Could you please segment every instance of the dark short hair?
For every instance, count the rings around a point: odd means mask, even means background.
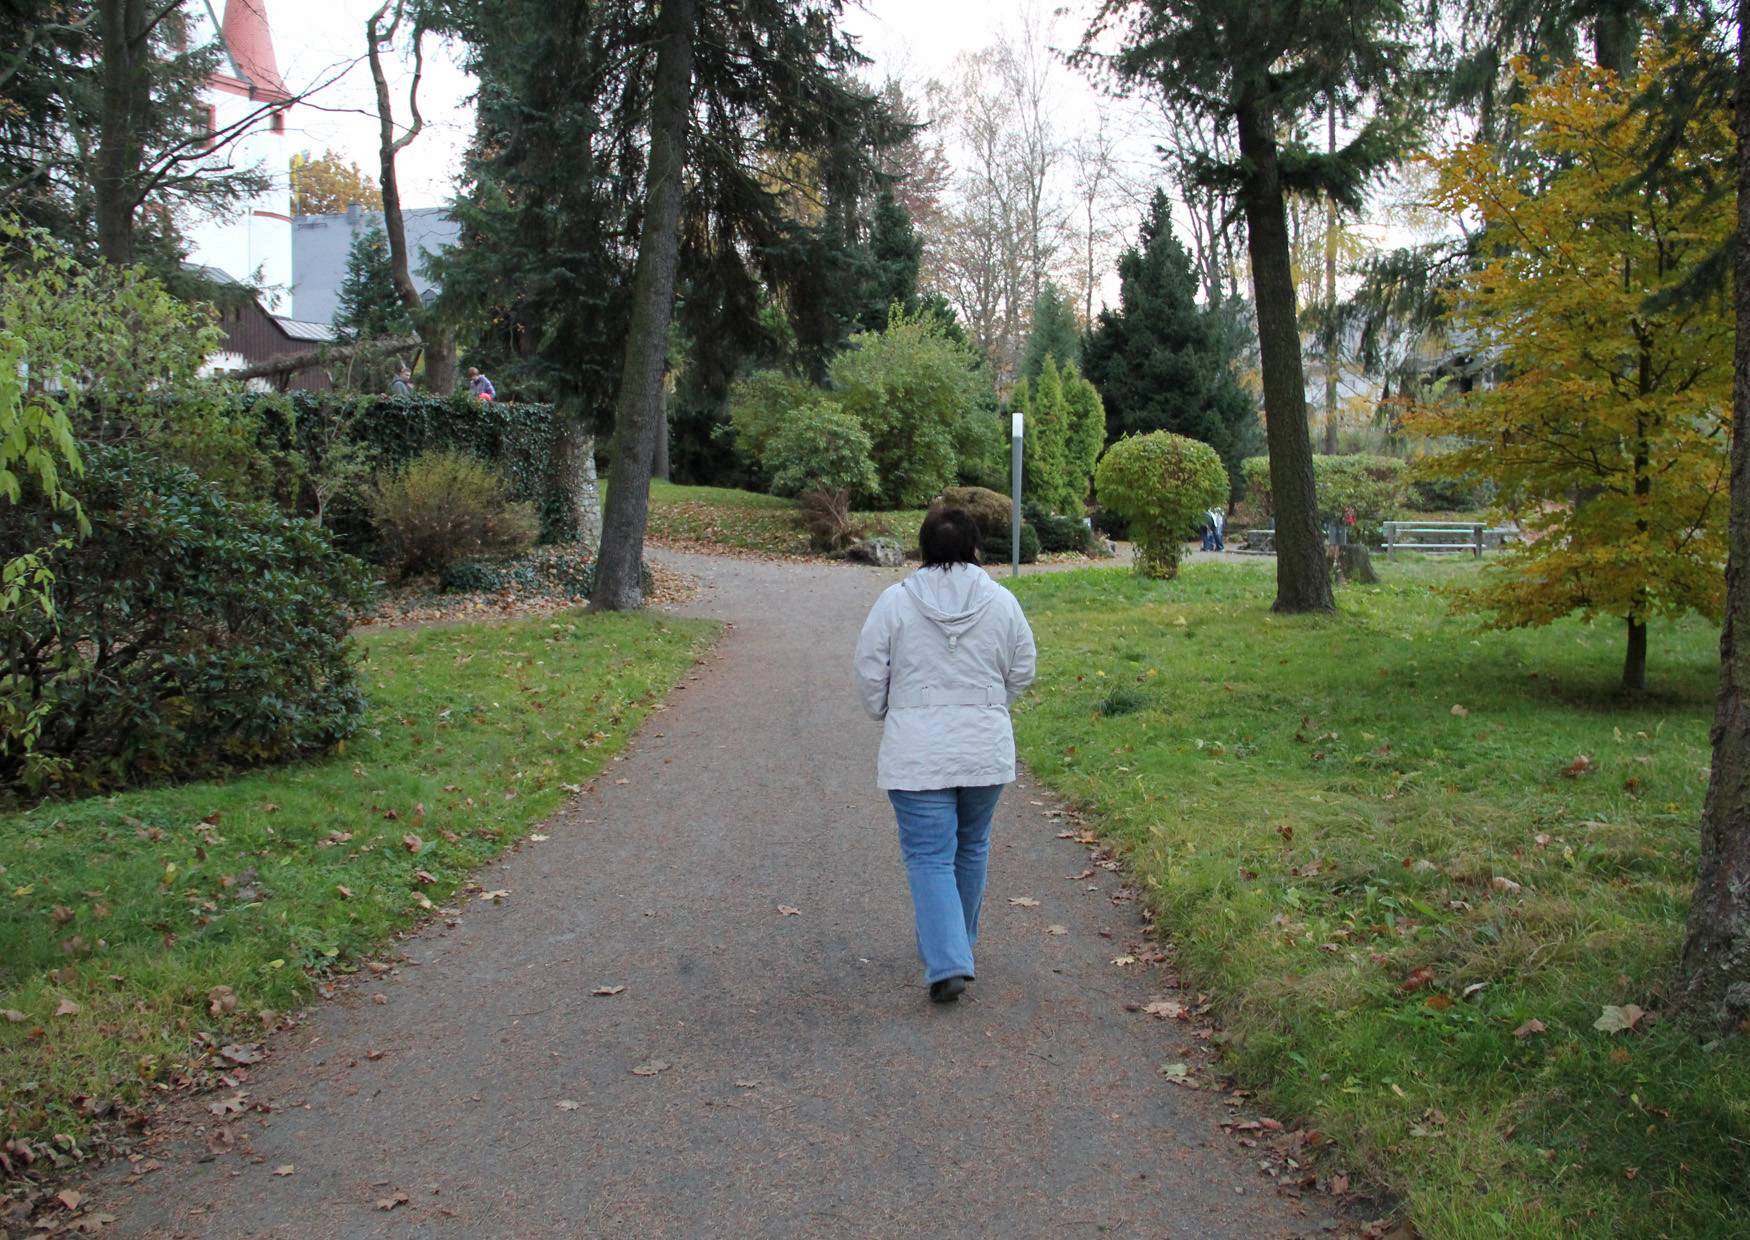
[[[973,516],[963,508],[938,503],[929,510],[920,528],[919,543],[924,567],[947,567],[957,564],[979,564],[979,531]]]

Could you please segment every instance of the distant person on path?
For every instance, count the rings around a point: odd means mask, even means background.
[[[878,786],[887,792],[894,808],[915,911],[917,944],[932,1002],[955,1002],[974,975],[973,953],[988,864],[990,827],[1002,787],[1016,779],[1014,741],[1008,709],[1034,680],[1036,651],[1032,633],[1015,595],[996,584],[978,563],[979,529],[969,512],[941,505],[928,512],[919,535],[924,567],[882,593],[866,620],[855,654],[855,674],[866,711],[884,724],[878,767]]]
[[[494,386],[488,377],[483,374],[476,368],[470,367],[467,372],[470,395],[477,399],[489,402],[494,401],[496,395]]]
[[[1206,511],[1202,544],[1202,551],[1225,551],[1225,515],[1219,508],[1212,508]]]
[[[411,382],[411,371],[404,362],[398,366],[397,371],[391,383],[391,395],[398,397],[406,397],[413,395],[413,388]]]

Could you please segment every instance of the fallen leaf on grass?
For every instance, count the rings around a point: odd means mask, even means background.
[[[605,997],[617,995],[623,992],[627,988],[623,985],[603,985],[597,987],[591,992],[593,996],[598,996]]]
[[[1469,710],[1461,704],[1454,704],[1451,709],[1451,714],[1456,717],[1462,718],[1468,716]]]
[[[295,1173],[296,1169],[295,1164],[284,1164],[275,1168],[272,1174],[276,1176],[289,1176]]]
[[[509,896],[511,892],[507,889],[498,889],[489,891],[483,891],[478,897],[480,901],[498,903]]]
[[[12,1023],[24,1023],[28,1018],[26,1014],[15,1009],[0,1010],[0,1018]]]
[[[83,1200],[83,1195],[74,1190],[69,1189],[57,1193],[55,1199],[69,1211],[76,1211]]]
[[[231,988],[227,986],[222,985],[211,988],[207,996],[209,1013],[215,1017],[232,1011],[236,1008],[237,1000]]]
[[[1601,1015],[1593,1024],[1594,1029],[1609,1033],[1633,1030],[1646,1015],[1640,1007],[1631,1004],[1622,1006],[1604,1005],[1601,1010]]]
[[[555,1105],[560,1110],[569,1112],[574,1111],[579,1109],[581,1105],[578,1101],[566,1099],[558,1101]]]
[[[1494,876],[1491,880],[1491,887],[1507,894],[1518,894],[1522,889],[1521,884],[1503,876]]]
[[[632,1074],[642,1076],[654,1076],[661,1072],[668,1070],[671,1066],[667,1061],[659,1060],[653,1060],[636,1066],[631,1069]]]
[[[78,1003],[70,999],[62,999],[55,1010],[55,1016],[60,1017],[70,1016],[79,1014],[82,1009]]]
[[[1529,1037],[1543,1034],[1547,1031],[1544,1022],[1534,1018],[1524,1022],[1513,1031],[1513,1036],[1522,1040]]]
[[[423,848],[424,844],[423,840],[415,834],[410,833],[402,837],[402,844],[409,852],[417,854]]]
[[[1029,908],[1038,907],[1041,901],[1029,896],[1022,896],[1020,897],[1011,897],[1008,901],[1010,905]]]
[[[344,899],[350,900],[354,897],[354,893],[345,884],[336,884],[335,891]]]
[[[1346,1173],[1333,1176],[1329,1182],[1328,1192],[1332,1195],[1343,1195],[1349,1191],[1350,1183],[1349,1177]]]
[[[1434,979],[1434,973],[1431,967],[1421,966],[1412,971],[1399,985],[1399,990],[1405,992],[1415,991],[1431,983]]]
[[[782,916],[799,916],[801,913],[801,909],[786,905],[780,905],[776,907]]]
[[[1560,772],[1562,776],[1572,779],[1576,779],[1592,771],[1594,766],[1593,761],[1588,754],[1580,754],[1567,766]]]

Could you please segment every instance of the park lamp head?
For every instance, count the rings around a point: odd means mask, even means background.
[[[1021,439],[1023,436],[1023,420],[1024,416],[1021,411],[1016,411],[1011,414],[1011,437],[1015,439]]]

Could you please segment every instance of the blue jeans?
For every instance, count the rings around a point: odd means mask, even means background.
[[[889,798],[895,809],[901,847],[914,904],[918,950],[928,983],[950,977],[974,975],[973,952],[988,867],[990,827],[1003,785],[992,785],[917,791],[889,790]]]

